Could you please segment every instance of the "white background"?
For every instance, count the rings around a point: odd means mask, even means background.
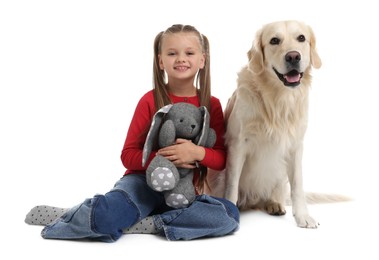
[[[216,259],[234,257],[238,252],[242,258],[260,259],[344,259],[378,259],[377,244],[378,186],[377,182],[378,166],[378,72],[378,15],[373,1],[279,1],[207,1],[203,0],[179,1],[93,1],[69,0],[24,1],[0,1],[0,143],[1,241],[0,259],[19,259],[23,256],[34,259],[92,259],[141,257],[145,259],[172,258],[192,259],[196,257]],[[256,31],[265,23],[285,19],[296,19],[311,25],[318,40],[318,50],[323,62],[322,68],[313,72],[314,79],[310,99],[309,126],[305,141],[304,162],[304,189],[310,191],[344,194],[355,199],[351,202],[309,206],[310,212],[321,224],[317,231],[297,228],[289,208],[285,217],[273,217],[254,211],[241,214],[241,230],[231,236],[185,242],[169,242],[160,237],[147,235],[126,235],[113,244],[47,240],[42,239],[39,235],[41,227],[25,225],[24,217],[33,206],[44,204],[65,207],[70,207],[95,194],[108,191],[125,170],[120,162],[120,153],[135,106],[140,97],[152,87],[153,40],[157,33],[176,23],[191,24],[208,36],[211,46],[212,90],[225,107],[228,98],[236,86],[236,74],[247,61],[246,54],[251,45]]]

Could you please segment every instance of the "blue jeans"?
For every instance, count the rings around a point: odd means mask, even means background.
[[[104,195],[97,195],[70,209],[59,219],[44,228],[41,233],[43,238],[56,239],[85,239],[108,242],[113,242],[120,238],[123,233],[123,229],[130,227],[147,216],[153,215],[153,222],[162,235],[165,235],[168,240],[189,240],[204,237],[224,236],[238,230],[239,226],[239,212],[236,206],[228,200],[200,194],[188,208],[178,209],[173,209],[166,206],[163,194],[152,190],[146,183],[146,178],[144,174],[128,174],[121,178],[109,192]]]

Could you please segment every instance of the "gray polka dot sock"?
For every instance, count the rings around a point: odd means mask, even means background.
[[[26,216],[25,221],[25,223],[32,225],[42,225],[44,226],[49,224],[55,220],[61,217],[68,209],[43,205],[33,207],[30,211]]]
[[[132,227],[124,229],[123,232],[125,234],[156,234],[159,232],[156,227],[153,221],[153,217],[151,216],[150,216],[143,219],[132,226]]]

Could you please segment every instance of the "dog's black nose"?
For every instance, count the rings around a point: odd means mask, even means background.
[[[292,51],[288,52],[285,56],[285,61],[290,64],[293,65],[298,64],[300,62],[301,58],[301,56],[299,52],[295,51]]]

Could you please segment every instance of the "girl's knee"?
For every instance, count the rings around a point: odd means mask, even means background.
[[[122,233],[122,229],[129,227],[139,220],[139,212],[136,207],[129,199],[126,194],[122,191],[114,190],[104,195],[95,195],[92,213],[92,227],[95,232],[106,234],[117,234]]]

